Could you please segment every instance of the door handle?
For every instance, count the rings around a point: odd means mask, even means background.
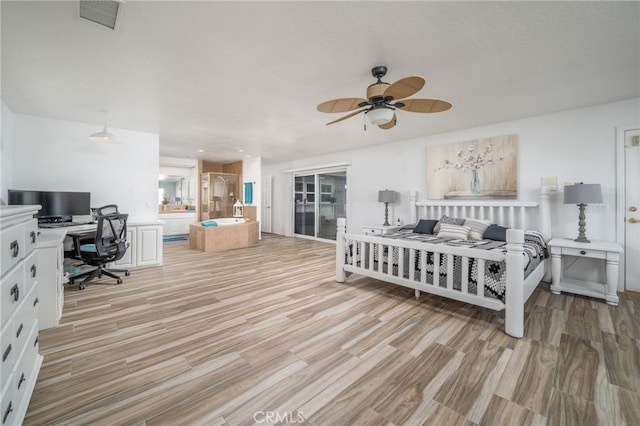
[[[635,206],[631,206],[630,208],[629,206],[629,211],[634,212],[635,212],[637,211],[637,207]]]
[[[629,219],[629,222],[634,224],[640,222],[637,218],[633,218],[633,217]]]

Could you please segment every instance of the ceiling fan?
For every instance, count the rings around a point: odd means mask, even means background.
[[[421,113],[434,113],[446,111],[452,107],[450,103],[442,100],[430,99],[404,99],[413,95],[423,88],[425,84],[425,78],[418,76],[412,76],[401,79],[392,84],[386,83],[381,80],[387,73],[387,66],[375,66],[370,73],[378,80],[367,88],[367,99],[359,98],[342,98],[325,101],[317,106],[318,112],[333,113],[355,111],[326,124],[330,125],[352,117],[360,113],[364,112],[372,124],[384,129],[392,129],[396,124],[395,110],[400,109],[405,111]]]

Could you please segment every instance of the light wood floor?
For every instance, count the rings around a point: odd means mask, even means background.
[[[503,319],[499,313],[428,295],[416,300],[410,290],[354,275],[344,284],[334,282],[334,244],[266,235],[255,247],[218,254],[190,251],[187,242],[165,243],[164,267],[135,271],[119,286],[106,278],[82,291],[67,287],[61,326],[41,332],[41,349],[44,361],[24,424],[29,425],[77,424],[104,425],[187,425],[302,423],[316,425],[390,424],[469,425],[639,425],[640,417],[640,297],[621,294],[620,307],[611,307],[600,301],[569,295],[552,296],[543,282],[528,303],[525,339],[511,339],[502,331]]]

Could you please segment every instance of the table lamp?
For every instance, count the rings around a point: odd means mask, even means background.
[[[590,243],[585,234],[585,206],[588,204],[594,204],[602,203],[603,201],[602,193],[600,184],[590,184],[576,183],[578,184],[568,185],[564,187],[564,204],[577,204],[579,208],[579,236],[573,241],[586,243]]]
[[[390,226],[388,219],[388,204],[395,201],[396,193],[395,191],[387,190],[382,190],[378,192],[378,202],[385,203],[385,220],[383,226]]]

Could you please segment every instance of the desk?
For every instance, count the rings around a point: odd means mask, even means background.
[[[148,267],[161,266],[163,261],[163,222],[158,220],[140,221],[129,221],[127,224],[127,241],[131,244],[124,257],[115,263],[114,267],[119,268],[132,269]],[[55,231],[64,233],[65,237],[69,233],[81,233],[95,231],[97,225],[95,223],[52,228],[41,228],[40,231]],[[69,251],[73,250],[73,244],[71,238],[65,238],[64,250]]]

